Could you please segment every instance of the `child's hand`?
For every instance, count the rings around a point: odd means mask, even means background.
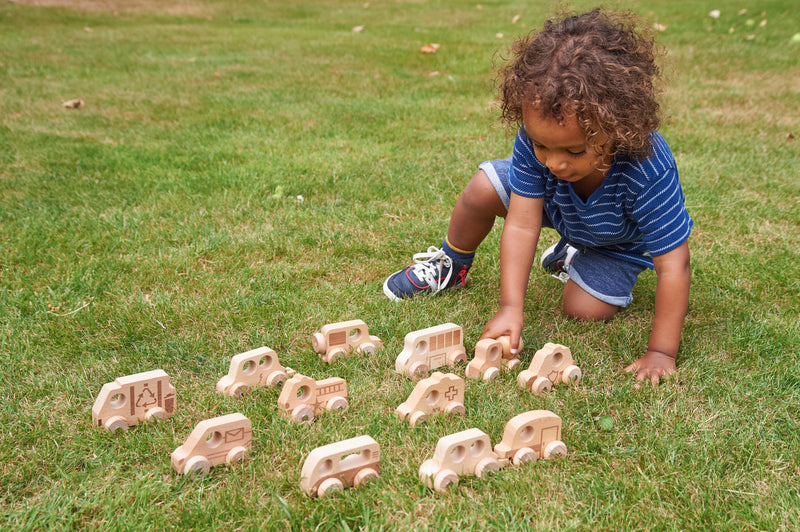
[[[510,307],[502,307],[495,315],[485,326],[481,339],[486,338],[496,339],[502,336],[509,336],[511,349],[511,354],[516,354],[518,350],[519,342],[523,325],[523,315],[522,310]]]
[[[675,358],[657,351],[648,351],[646,354],[625,368],[624,371],[629,372],[636,372],[637,388],[648,378],[654,386],[659,383],[661,378],[667,378],[676,371]]]

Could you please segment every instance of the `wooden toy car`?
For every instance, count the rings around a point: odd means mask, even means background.
[[[533,410],[515,416],[506,424],[501,442],[494,446],[494,450],[503,466],[510,461],[516,466],[540,458],[549,459],[554,456],[564,456],[568,453],[566,446],[561,440],[562,419],[551,411],[543,410]]]
[[[314,349],[325,362],[331,363],[340,356],[352,351],[373,354],[384,344],[378,337],[369,335],[366,323],[361,320],[351,320],[337,323],[328,324],[312,335],[312,344]]]
[[[518,355],[511,355],[510,344],[510,338],[507,336],[503,336],[497,339],[486,338],[479,341],[476,345],[474,358],[467,364],[466,371],[467,378],[481,378],[487,382],[495,379],[503,367],[513,370],[521,363]],[[521,339],[517,351],[521,351],[523,347],[523,343]]]
[[[560,381],[569,384],[574,384],[580,381],[582,372],[573,359],[569,348],[560,344],[546,343],[543,348],[536,352],[528,369],[520,372],[516,380],[522,389],[530,390],[537,394],[550,390],[555,383]]]
[[[160,369],[117,378],[114,382],[104,384],[92,408],[92,418],[95,425],[103,427],[113,432],[119,429],[126,429],[130,426],[136,425],[140,420],[152,421],[165,419],[174,413],[176,406],[176,391],[169,381],[169,375]]]
[[[179,474],[204,475],[214,466],[224,463],[232,464],[242,460],[246,457],[252,443],[252,430],[251,421],[239,412],[202,421],[197,424],[183,445],[175,449],[171,455],[171,461],[174,468]]]
[[[302,467],[300,485],[304,492],[311,496],[324,497],[350,486],[358,487],[379,476],[380,447],[372,437],[365,435],[315,448],[307,457]]]
[[[450,486],[458,483],[460,476],[469,475],[475,475],[479,478],[483,478],[489,474],[500,469],[501,465],[496,454],[492,450],[490,438],[477,427],[443,437],[438,441],[433,458],[425,461],[420,467],[419,472],[420,480],[437,491],[446,491]]]
[[[278,399],[278,406],[287,413],[297,423],[310,424],[317,415],[327,410],[345,410],[348,406],[346,380],[335,377],[318,381],[298,373],[288,380],[284,385]]]
[[[436,326],[408,333],[404,339],[404,348],[395,360],[395,371],[413,378],[420,378],[431,370],[446,365],[453,366],[457,362],[466,362],[466,352],[463,345],[463,332],[460,326],[450,323]]]
[[[434,372],[431,376],[418,382],[407,400],[396,408],[395,414],[402,420],[408,420],[412,428],[426,420],[428,414],[439,412],[450,414],[465,414],[464,399],[465,384],[462,378],[452,373],[446,374],[439,372]]]
[[[228,374],[219,380],[216,387],[218,392],[234,397],[238,397],[250,387],[269,385],[270,386],[281,386],[286,379],[296,373],[291,368],[287,368],[281,365],[275,351],[268,347],[261,347],[256,349],[235,355],[231,360]]]

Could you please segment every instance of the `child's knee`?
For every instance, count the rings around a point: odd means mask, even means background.
[[[588,293],[575,283],[570,281],[565,285],[562,302],[562,310],[568,317],[583,321],[607,321],[612,319],[619,312],[619,307],[600,300]]]
[[[459,202],[472,211],[481,211],[493,214],[500,217],[505,217],[507,211],[501,199],[488,176],[483,170],[478,170],[472,177],[459,198]]]

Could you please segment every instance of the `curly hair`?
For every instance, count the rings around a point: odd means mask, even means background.
[[[661,72],[655,62],[656,50],[651,32],[637,30],[638,18],[631,12],[605,13],[598,8],[590,12],[561,19],[548,20],[541,31],[535,32],[514,43],[511,49],[513,58],[498,71],[498,84],[503,122],[510,126],[522,124],[522,106],[533,105],[544,115],[560,121],[567,115],[574,114],[589,143],[593,145],[600,155],[607,156],[624,153],[637,160],[647,157],[652,149],[650,135],[661,123],[656,84]]]

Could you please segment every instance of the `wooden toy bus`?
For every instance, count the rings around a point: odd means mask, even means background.
[[[463,332],[460,326],[450,323],[440,325],[408,333],[404,339],[404,348],[395,360],[395,371],[413,378],[420,378],[433,369],[446,365],[453,366],[457,362],[466,362],[467,358],[463,343]]]
[[[305,493],[311,496],[325,497],[346,487],[358,487],[379,476],[380,448],[377,442],[371,437],[365,435],[319,447],[313,450],[308,456],[303,465],[301,472],[301,487]]]
[[[289,414],[293,421],[300,423],[310,424],[316,416],[327,410],[343,410],[348,407],[346,382],[343,378],[334,377],[318,381],[298,373],[288,380],[284,385],[278,399],[278,406],[284,411]]]
[[[359,352],[374,354],[378,348],[383,347],[383,342],[376,336],[370,335],[366,324],[363,320],[355,320],[328,324],[312,335],[312,344],[314,349],[325,362],[332,363],[337,358],[350,352]]]

